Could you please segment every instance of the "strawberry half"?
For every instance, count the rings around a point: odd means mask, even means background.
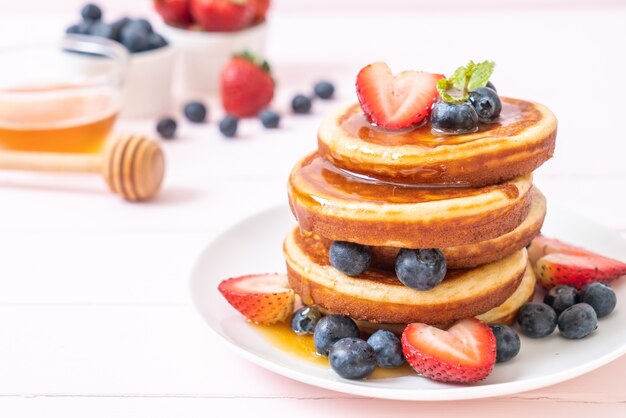
[[[258,275],[249,275],[223,280],[217,288],[230,304],[250,320],[258,324],[268,325],[284,321],[292,314],[294,308],[295,294],[288,284],[287,276],[283,274],[262,274]]]
[[[442,330],[426,324],[418,323],[409,324],[402,334],[403,353],[407,361],[417,373],[434,380],[444,382],[473,383],[486,378],[491,372],[494,366],[496,358],[496,340],[490,328],[484,323],[474,318],[459,320],[447,330]]]
[[[529,262],[534,266],[540,258],[546,255],[554,253],[573,255],[595,255],[594,253],[561,241],[556,239],[547,237],[542,235],[537,235],[532,241],[528,251]]]
[[[357,76],[356,85],[357,95],[361,106],[366,116],[370,122],[386,129],[394,130],[406,128],[417,125],[429,116],[433,104],[438,96],[436,86],[438,80],[444,77],[443,75],[414,71],[404,71],[394,76],[386,63],[377,62],[368,65],[362,69]]]
[[[540,283],[544,288],[549,289],[560,284],[573,286],[579,289],[592,282],[609,282],[622,276],[626,275],[626,264],[621,262],[563,242],[558,240],[539,235],[532,242],[528,250],[531,264]]]
[[[614,280],[622,276],[626,275],[626,264],[619,261],[604,257],[596,254],[588,255],[574,255],[554,253],[540,258],[534,266],[534,270],[540,283],[546,290],[560,284],[573,286],[579,289],[590,283],[597,282],[602,282],[606,283]]]

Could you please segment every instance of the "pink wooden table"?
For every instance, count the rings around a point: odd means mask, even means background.
[[[460,0],[448,0],[437,6],[425,1],[355,2],[276,0],[272,14],[268,55],[279,83],[276,107],[286,109],[289,98],[298,91],[308,92],[312,83],[321,76],[336,81],[339,99],[331,103],[316,103],[312,117],[285,117],[279,132],[263,132],[255,121],[243,121],[239,141],[223,141],[213,123],[201,126],[181,125],[179,140],[163,144],[168,158],[168,173],[162,195],[151,205],[128,205],[109,195],[100,179],[0,172],[0,415],[10,417],[180,417],[254,414],[258,416],[435,416],[526,417],[541,414],[545,416],[623,416],[626,412],[626,357],[576,379],[539,390],[501,398],[453,402],[402,402],[357,398],[290,381],[251,364],[230,352],[212,335],[190,305],[187,286],[190,267],[203,246],[224,227],[262,208],[285,202],[284,179],[297,158],[315,147],[315,132],[322,116],[342,101],[354,100],[353,76],[362,65],[375,60],[388,61],[394,69],[417,68],[448,72],[470,59],[492,59],[498,62],[494,80],[500,92],[546,103],[560,119],[556,157],[536,173],[535,180],[548,199],[603,223],[626,237],[625,192],[626,180],[626,141],[623,132],[626,57],[623,44],[626,37],[626,8],[612,1],[578,1],[573,9],[556,2],[548,8],[541,1],[517,2],[507,8],[492,0],[470,7]],[[0,46],[23,40],[51,38],[74,19],[81,1],[4,0],[0,2]],[[101,0],[111,18],[123,13],[144,15],[149,1]],[[120,121],[118,129],[153,134],[154,119]],[[211,120],[219,118],[219,106],[212,105]]]

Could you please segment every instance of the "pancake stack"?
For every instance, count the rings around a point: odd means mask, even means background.
[[[358,103],[343,107],[323,122],[318,133],[318,150],[302,158],[293,168],[288,183],[289,203],[298,223],[287,235],[284,246],[289,282],[304,304],[317,306],[322,312],[349,315],[363,328],[388,328],[399,330],[408,323],[417,322],[444,326],[458,319],[476,316],[486,322],[510,323],[521,305],[533,297],[535,278],[527,263],[526,246],[540,230],[546,213],[546,199],[532,183],[532,172],[553,155],[557,123],[553,114],[541,104],[502,97],[502,110],[497,123],[482,125],[476,133],[457,135],[437,135],[428,125],[403,131],[386,131],[369,124]],[[443,282],[429,290],[416,290],[405,286],[398,280],[394,268],[397,252],[403,248],[414,249],[437,248],[445,254],[448,270]],[[351,277],[334,268],[329,261],[329,248],[333,241],[345,241],[371,246],[372,261],[368,269],[359,276]]]

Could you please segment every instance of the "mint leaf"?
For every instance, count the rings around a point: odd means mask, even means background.
[[[485,61],[475,65],[476,66],[469,78],[469,81],[467,85],[468,90],[472,90],[476,88],[486,86],[494,70],[495,64],[493,61]]]
[[[460,104],[466,101],[468,96],[466,92],[456,89],[450,80],[443,78],[445,79],[440,79],[437,83],[437,90],[442,100],[447,103],[454,104]]]
[[[460,104],[467,100],[468,96],[468,92],[478,87],[483,87],[487,84],[496,64],[492,61],[486,61],[476,64],[471,60],[467,65],[457,68],[451,77],[447,79],[442,79],[438,81],[437,86],[438,93],[444,102],[452,104]]]
[[[466,67],[460,67],[455,70],[455,71],[450,80],[455,89],[462,90],[463,90],[465,86],[465,84],[467,77],[467,71]]]

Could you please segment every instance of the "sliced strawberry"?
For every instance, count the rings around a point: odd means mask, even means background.
[[[414,71],[404,71],[394,76],[386,63],[377,62],[364,67],[357,76],[356,87],[358,99],[364,112],[371,123],[390,130],[407,128],[419,124],[430,114],[432,106],[438,96],[436,86],[439,79],[443,78],[443,75]]]
[[[574,255],[594,255],[594,253],[561,241],[556,239],[547,237],[542,235],[539,235],[533,239],[528,251],[529,262],[534,266],[540,258],[545,255],[554,253]]]
[[[258,275],[249,275],[223,280],[217,288],[231,305],[249,319],[258,324],[268,325],[284,321],[292,314],[294,308],[295,294],[288,284],[287,276],[283,274],[262,274]]]
[[[402,340],[403,352],[408,363],[415,369],[417,373],[434,380],[444,382],[472,383],[486,378],[491,372],[494,366],[496,358],[496,340],[490,328],[484,323],[474,318],[459,320],[446,331],[421,323],[409,324],[402,334]]]
[[[534,270],[540,283],[544,288],[549,289],[557,285],[561,284],[573,286],[579,289],[590,283],[597,282],[609,282],[622,276],[626,275],[626,264],[612,259],[595,254],[578,255],[557,253],[552,253],[544,256],[539,259],[534,266]]]
[[[539,281],[544,288],[549,289],[559,284],[570,285],[580,289],[589,283],[600,281],[607,282],[614,280],[626,274],[626,264],[616,260],[605,257],[585,249],[545,236],[539,235],[532,242],[528,250],[529,260]]]

